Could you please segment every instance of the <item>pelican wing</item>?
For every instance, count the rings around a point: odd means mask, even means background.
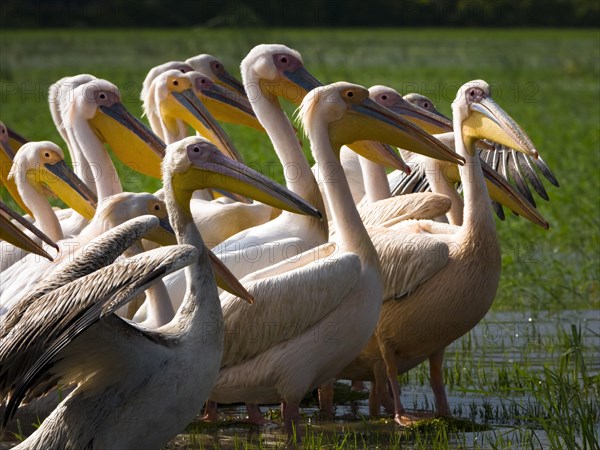
[[[359,257],[352,253],[332,251],[332,244],[325,244],[302,254],[299,261],[283,262],[245,277],[242,281],[247,290],[253,295],[256,304],[250,305],[230,295],[221,297],[226,330],[222,367],[232,366],[260,354],[276,344],[296,338],[307,329],[320,321],[329,313],[343,303],[344,299],[355,287],[361,270],[361,263]]]
[[[446,195],[428,192],[428,193],[409,194],[387,198],[373,203],[361,203],[358,208],[361,217],[366,227],[373,226],[386,226],[389,221],[394,222],[411,219],[433,219],[447,213],[451,206],[451,200]]]
[[[120,261],[73,281],[38,298],[7,333],[0,346],[0,394],[12,393],[5,414],[5,423],[16,409],[23,398],[33,389],[36,396],[45,393],[59,382],[69,383],[79,381],[79,378],[91,374],[72,369],[79,361],[65,361],[55,366],[57,362],[69,356],[61,351],[98,321],[112,313],[142,292],[158,279],[189,264],[198,253],[194,246],[178,245],[157,249]],[[111,348],[103,345],[101,336],[92,345],[102,347],[102,352],[111,352]],[[130,332],[147,333],[132,324],[128,324]],[[109,330],[108,334],[113,335],[118,330]],[[54,305],[49,315],[49,305]],[[41,377],[40,386],[36,386]],[[52,371],[53,366],[59,369]]]
[[[6,334],[20,319],[23,313],[40,297],[58,288],[95,271],[112,263],[128,248],[150,230],[159,226],[159,220],[154,216],[142,216],[128,221],[101,235],[88,243],[85,248],[78,252],[75,257],[53,273],[50,279],[44,279],[35,284],[29,293],[6,313],[0,333],[0,340],[4,340]]]
[[[405,233],[399,232],[395,230],[379,228],[375,230],[369,230],[372,241],[380,258],[385,289],[384,294],[384,300],[397,299],[409,294],[447,265],[449,260],[449,251],[448,244],[435,237],[419,233],[419,230],[407,230],[413,232]],[[420,222],[414,221],[413,225],[418,227]]]

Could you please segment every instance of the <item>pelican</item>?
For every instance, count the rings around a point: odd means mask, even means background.
[[[547,192],[534,167],[538,169],[551,184],[558,187],[558,182],[550,169],[540,156],[536,159],[497,144],[479,141],[478,146],[487,187],[496,213],[501,220],[505,219],[502,204],[521,216],[523,212],[513,209],[519,205],[506,204],[507,198],[498,197],[498,193],[494,188],[495,183],[487,181],[495,177],[492,171],[499,174],[508,181],[512,181],[520,193],[535,207],[535,202],[528,186],[528,181],[537,194],[545,200],[549,199]],[[416,170],[408,177],[399,172],[390,174],[390,185],[393,194],[422,191],[429,187],[432,191],[443,193],[452,199],[452,207],[448,214],[448,219],[451,224],[458,225],[462,224],[462,213],[463,203],[455,188],[455,184],[460,181],[459,173],[456,167],[439,161],[433,161],[414,156],[412,165]],[[390,88],[378,86],[374,92],[376,100],[385,106],[393,108],[399,101],[400,94]],[[405,95],[403,100],[447,119],[436,108],[434,103],[428,98],[420,94],[413,93]],[[442,136],[447,144],[453,141],[453,135]],[[448,120],[449,126],[452,121]]]
[[[95,196],[85,185],[68,167],[64,161],[62,150],[52,142],[43,141],[41,142],[28,142],[21,147],[16,154],[9,175],[9,179],[15,179],[20,196],[32,212],[33,216],[39,228],[54,241],[58,241],[71,234],[69,226],[72,222],[64,221],[60,223],[46,196],[56,195],[80,213],[88,220],[92,218],[95,212],[96,200]],[[3,271],[27,254],[13,247],[4,246],[0,265],[0,271]]]
[[[54,193],[68,205],[88,220],[92,219],[95,213],[96,197],[65,163],[62,149],[50,141],[28,142],[19,149],[15,156],[9,177],[15,179],[19,193],[31,210],[34,218],[42,230],[55,241],[63,239],[70,232],[65,233],[55,214],[47,200],[42,193]]]
[[[428,215],[434,208],[439,216],[446,214],[450,223],[456,225],[462,225],[462,216],[463,200],[455,188],[456,182],[461,181],[457,165],[413,154],[404,154],[405,158],[410,161],[414,170],[408,177],[398,171],[389,175],[393,193],[398,193],[399,186],[404,187],[403,192],[423,191],[423,187],[429,185],[433,192],[445,195],[451,199],[451,208],[446,212],[441,203],[427,202],[418,202],[426,209],[420,210],[412,210],[402,204],[407,200],[406,196],[397,196],[390,200],[373,205],[361,204],[361,212],[372,219],[379,217],[378,222],[370,223],[391,223],[411,218],[420,219],[437,217]],[[420,107],[415,109],[394,89],[383,86],[374,86],[369,89],[371,98],[384,106],[401,115],[431,133],[442,133],[435,136],[449,147],[454,148],[454,136],[452,132],[452,122],[436,110],[432,102],[425,97],[415,94],[407,96],[417,106],[427,106],[428,116]],[[483,160],[481,163],[488,192],[496,211],[503,205],[544,228],[548,227],[547,222],[537,214],[531,214],[531,208],[522,208],[522,202],[514,202],[515,194],[513,189],[498,180],[499,175],[508,181],[509,177],[503,171],[497,172],[497,166],[490,166]],[[363,163],[364,179],[366,190],[373,196],[373,180],[383,180],[385,175],[383,169],[372,164],[368,167]],[[505,151],[484,141],[479,141],[477,145],[479,154],[491,154],[495,152],[497,157]],[[511,158],[526,162],[531,168],[530,157],[511,150],[505,154],[512,154]],[[531,196],[519,189],[519,190],[534,207]],[[374,192],[382,198],[380,189]],[[517,188],[524,181],[517,182]],[[399,213],[398,217],[392,216]]]
[[[211,389],[218,372],[223,346],[223,319],[208,251],[193,223],[189,206],[193,190],[213,187],[226,189],[273,203],[277,206],[315,211],[303,201],[256,172],[223,157],[209,141],[194,136],[169,146],[163,164],[165,198],[179,246],[158,249],[110,265],[44,294],[34,291],[19,309],[13,310],[7,318],[0,346],[0,392],[11,395],[4,417],[4,424],[25,396],[37,395],[63,381],[80,383],[31,436],[15,448],[20,449],[50,448],[157,448],[163,446],[192,419]],[[187,293],[183,304],[172,321],[157,330],[147,330],[114,316],[113,311],[161,276],[186,265]],[[113,255],[120,253],[109,247],[126,247],[140,236],[140,230],[120,233],[126,244],[114,238],[104,251]],[[61,305],[61,312],[40,319],[40,314],[50,304]],[[148,220],[138,220],[138,229],[148,228]],[[85,287],[90,283],[98,287],[91,291]],[[228,273],[228,281],[233,284],[237,281]],[[81,357],[82,350],[86,355],[84,365]],[[74,322],[69,315],[79,317]]]
[[[480,162],[475,145],[477,139],[488,139],[508,146],[535,158],[538,154],[528,137],[513,120],[492,100],[488,84],[480,79],[461,86],[452,105],[455,148],[467,161],[464,167],[460,167],[465,206],[462,227],[428,221],[407,221],[390,227],[394,231],[412,234],[415,248],[430,248],[430,252],[413,252],[410,264],[416,267],[434,254],[438,261],[425,273],[420,269],[421,279],[416,283],[402,283],[403,291],[395,291],[400,271],[394,270],[393,256],[380,252],[386,289],[382,311],[374,335],[358,357],[338,375],[343,378],[362,379],[374,379],[380,391],[387,381],[391,384],[394,402],[395,420],[399,425],[410,423],[413,418],[406,414],[401,402],[397,374],[409,369],[429,358],[432,389],[435,393],[437,414],[450,414],[442,378],[443,355],[445,347],[475,326],[487,312],[495,296],[500,274],[500,250]],[[533,209],[526,202],[522,202],[524,209]],[[379,248],[385,243],[377,243],[373,236],[375,246]]]
[[[221,298],[227,332],[221,371],[210,400],[227,403],[242,401],[257,403],[283,402],[282,409],[286,429],[289,433],[299,418],[299,402],[307,391],[330,378],[354,356],[368,339],[377,320],[381,297],[383,293],[377,256],[355,206],[346,180],[341,176],[335,183],[324,181],[321,185],[330,207],[337,231],[335,240],[245,277],[243,283],[256,301],[252,309],[241,308],[235,297],[227,296]],[[314,90],[303,100],[299,114],[309,138],[315,159],[321,168],[326,167],[341,171],[339,153],[341,145],[365,139],[383,140],[430,154],[441,153],[447,158],[450,152],[425,133],[369,99],[367,89],[348,83],[338,83]],[[403,162],[385,147],[365,147],[378,151],[363,155],[382,163],[402,168]],[[244,324],[252,324],[251,331]]]
[[[67,142],[70,151],[78,165],[74,166],[75,171],[81,179],[85,181],[91,189],[97,191],[99,203],[111,195],[122,192],[122,188],[114,166],[103,144],[107,143],[119,159],[135,171],[160,179],[160,164],[164,151],[164,144],[137,119],[130,114],[121,103],[118,89],[110,82],[100,79],[92,79],[71,89],[65,88],[68,93],[70,101],[63,105],[59,103],[62,124],[68,137]],[[59,82],[65,83],[69,80],[64,79]]]
[[[4,203],[0,201],[0,243],[2,254],[4,256],[6,245],[15,246],[24,250],[46,258],[53,261],[52,257],[48,252],[13,223],[14,220],[41,240],[58,251],[58,247],[50,238],[21,216],[9,208]]]

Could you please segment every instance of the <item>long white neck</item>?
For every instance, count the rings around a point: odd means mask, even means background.
[[[359,155],[359,160],[365,185],[365,194],[368,202],[371,203],[384,199],[389,198],[391,194],[386,172],[383,166]]]
[[[466,159],[464,166],[459,166],[459,170],[463,189],[464,203],[463,222],[462,231],[471,236],[491,236],[492,233],[495,241],[496,238],[495,224],[490,206],[489,196],[485,182],[479,158],[475,151],[475,140],[464,140],[462,132],[462,120],[458,114],[454,114],[454,123],[455,151]]]
[[[108,153],[103,144],[94,133],[85,119],[80,117],[76,117],[73,122],[73,127],[69,130],[77,144],[75,151],[81,151],[81,168],[76,172],[85,183],[89,186],[93,186],[98,196],[98,203],[103,202],[107,197],[123,192],[116,169]]]
[[[279,104],[277,99],[271,99],[267,93],[262,93],[252,104],[253,110],[266,131],[283,166],[287,188],[307,200],[320,210],[318,203],[322,205],[323,201],[319,192],[317,184],[291,123]],[[249,79],[250,86],[259,86],[259,80]]]
[[[26,179],[22,179],[19,174],[16,181],[17,187],[22,199],[24,200],[31,211],[36,221],[39,228],[54,241],[58,241],[64,238],[62,229],[58,219],[50,204],[46,198],[30,185]]]
[[[326,178],[321,180],[320,185],[332,216],[336,231],[336,242],[346,250],[355,252],[363,256],[377,258],[375,250],[354,203],[349,185],[345,176],[341,176],[330,182]],[[332,168],[339,173],[343,173],[343,169],[330,141],[326,122],[317,122],[307,130],[308,132],[313,153],[319,169],[319,173],[323,173],[323,168]]]

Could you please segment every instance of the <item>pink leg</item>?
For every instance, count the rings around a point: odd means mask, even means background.
[[[444,384],[443,377],[443,365],[444,349],[442,349],[429,356],[430,370],[430,382],[435,399],[436,405],[436,415],[441,416],[449,416],[451,415]]]
[[[217,402],[215,402],[209,400],[206,402],[205,413],[202,419],[204,421],[214,422],[218,421],[218,406]]]
[[[335,409],[333,400],[334,394],[333,382],[323,383],[320,387],[319,385],[318,393],[321,417],[324,419],[330,420],[335,417]]]
[[[400,395],[401,394],[400,387],[397,377],[398,372],[396,362],[394,351],[390,346],[385,345],[385,343],[380,342],[380,347],[386,366],[387,377],[390,384],[394,401],[394,419],[396,423],[401,426],[408,426],[413,424],[418,419],[414,416],[406,413],[404,408],[401,402]]]
[[[246,407],[248,415],[247,422],[252,424],[259,425],[263,425],[267,423],[266,419],[262,415],[260,409],[258,405],[253,403],[246,403]]]
[[[373,416],[379,416],[381,406],[383,406],[386,413],[391,414],[395,411],[394,400],[388,388],[388,379],[386,371],[386,366],[384,361],[377,361],[374,366],[374,380],[371,393],[369,399],[370,414]],[[371,404],[371,399],[373,396],[373,404]]]

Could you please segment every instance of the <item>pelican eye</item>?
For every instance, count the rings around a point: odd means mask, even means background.
[[[387,100],[388,99],[387,94],[386,96],[385,94],[381,96],[382,101],[383,100]]]
[[[50,157],[50,153],[49,152],[45,152],[44,155],[47,159],[48,158]]]
[[[180,83],[176,80],[174,80],[173,83],[174,86],[178,86],[179,84]]]
[[[106,99],[106,94],[102,93],[100,93],[99,98],[103,100]]]
[[[160,209],[160,205],[156,204],[154,206],[154,210],[156,211],[160,211],[161,207]]]
[[[198,153],[200,152],[200,148],[196,146],[192,148],[193,152]]]
[[[280,61],[285,64],[285,63],[289,62],[288,61],[287,57],[284,56],[280,58]]]
[[[6,133],[6,129],[4,128],[0,128],[0,132],[1,134],[5,134]]]
[[[354,95],[355,94],[351,91],[347,92],[347,97],[353,97]]]
[[[423,106],[425,107],[423,108],[428,108],[429,106],[429,105],[426,101]]]

